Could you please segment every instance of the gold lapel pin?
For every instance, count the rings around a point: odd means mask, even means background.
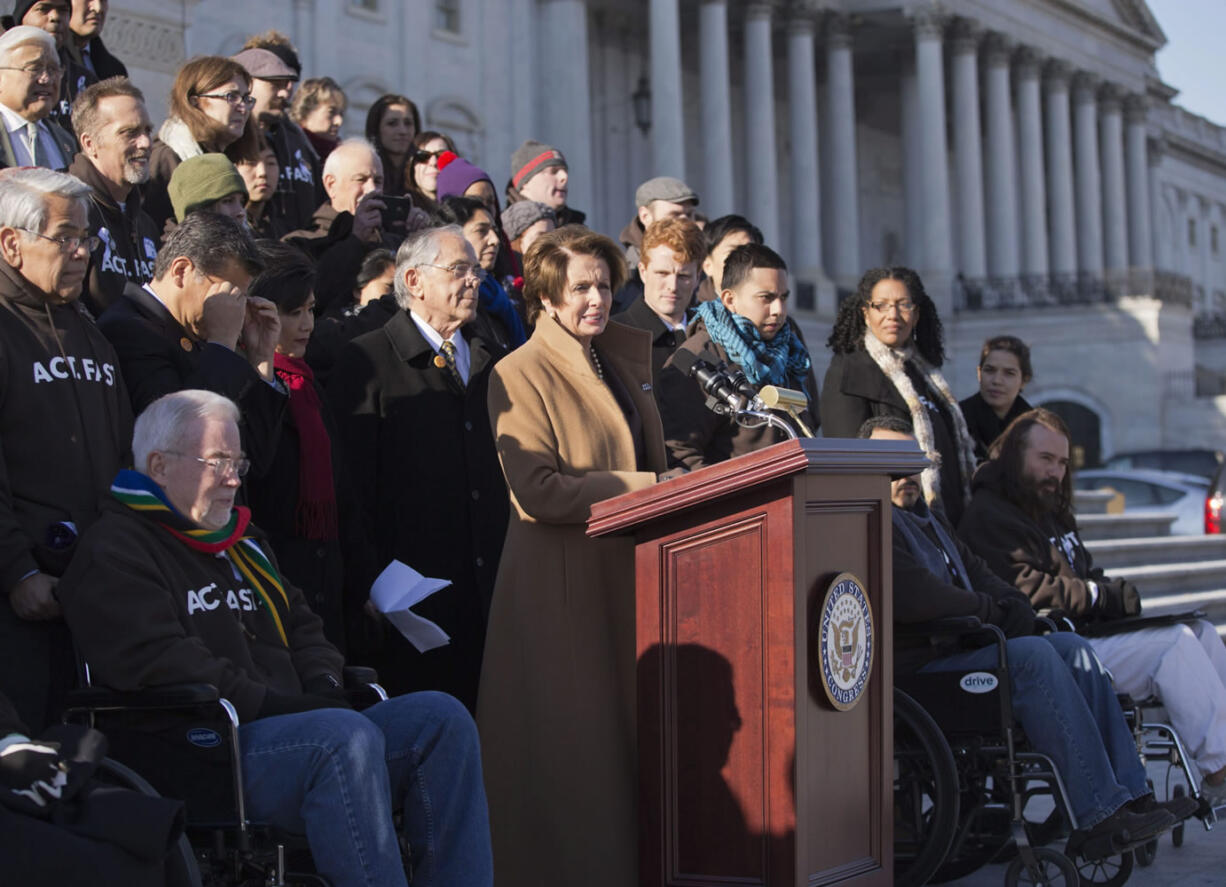
[[[193,345],[190,339],[186,337],[182,337],[180,340],[180,344],[183,349],[184,350],[189,352],[193,350]]]
[[[437,355],[433,358],[433,362],[436,367],[442,369],[446,367],[447,365],[446,359],[441,355]]]

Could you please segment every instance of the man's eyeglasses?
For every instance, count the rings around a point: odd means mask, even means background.
[[[433,160],[437,161],[439,157],[449,149],[444,148],[436,151],[432,151],[416,150],[414,158],[417,163],[427,163]]]
[[[476,265],[472,265],[465,263],[457,263],[447,266],[430,263],[422,263],[423,265],[444,270],[450,273],[453,279],[460,280],[471,276],[475,280],[479,283],[483,281],[487,277],[487,273],[483,269]]]
[[[54,65],[35,63],[31,63],[20,67],[12,66],[0,66],[0,70],[9,70],[20,71],[28,75],[35,80],[47,79],[52,81],[57,80],[61,77],[63,70],[60,66]]]
[[[243,93],[236,91],[231,91],[223,94],[199,94],[198,97],[222,100],[233,106],[241,105],[247,108],[253,107],[257,100],[248,93]]]
[[[17,228],[20,230],[45,240],[55,243],[66,253],[75,253],[81,246],[85,246],[87,252],[92,253],[101,242],[98,236],[72,236],[60,238],[48,236],[27,228]]]
[[[910,300],[903,300],[896,302],[889,302],[881,301],[868,303],[868,307],[876,313],[880,315],[886,315],[897,309],[903,315],[910,315],[916,307],[915,303]]]
[[[220,457],[209,459],[189,455],[172,451],[166,451],[164,455],[171,455],[195,461],[211,468],[216,479],[221,479],[227,476],[232,472],[239,478],[246,476],[250,467],[250,459],[244,458]]]

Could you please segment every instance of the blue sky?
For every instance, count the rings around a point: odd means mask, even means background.
[[[1148,5],[1167,37],[1168,43],[1156,56],[1158,70],[1164,82],[1180,90],[1176,103],[1221,125],[1226,125],[1226,94],[1221,87],[1222,61],[1222,38],[1226,31],[1226,0],[1148,0]]]

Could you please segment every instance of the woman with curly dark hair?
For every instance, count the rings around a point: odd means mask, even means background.
[[[957,400],[939,369],[944,362],[943,329],[935,307],[916,272],[903,266],[871,269],[862,278],[854,296],[843,301],[827,344],[835,355],[826,373],[821,404],[821,426],[826,437],[856,437],[862,423],[873,416],[894,415],[912,422],[919,444],[934,462],[920,478],[927,502],[940,502],[948,519],[956,525],[969,498],[969,485],[975,465],[974,446]]]

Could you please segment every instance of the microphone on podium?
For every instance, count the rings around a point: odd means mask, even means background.
[[[749,401],[743,394],[739,393],[736,386],[722,367],[716,367],[686,349],[677,350],[672,359],[672,364],[683,373],[696,379],[704,393],[721,405],[735,412],[746,409]]]

